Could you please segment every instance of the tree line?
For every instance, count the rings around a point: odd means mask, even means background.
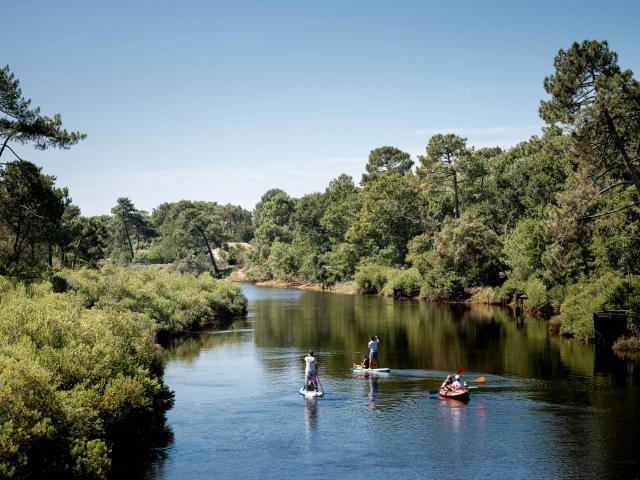
[[[560,331],[587,339],[592,333],[585,318],[587,310],[618,307],[637,312],[640,268],[640,86],[630,70],[623,70],[607,42],[587,40],[560,51],[554,59],[554,70],[542,83],[549,97],[540,103],[539,114],[546,123],[540,134],[509,148],[473,148],[462,136],[447,132],[433,135],[415,164],[408,153],[389,145],[372,150],[359,184],[345,174],[333,179],[324,191],[293,198],[279,188],[267,191],[251,212],[234,205],[189,201],[161,204],[150,213],[136,209],[128,198],[118,199],[109,216],[83,217],[66,190],[55,186],[54,177],[44,175],[36,165],[15,159],[0,166],[0,273],[59,263],[64,266],[92,265],[104,258],[116,263],[172,263],[181,271],[210,271],[221,276],[220,262],[235,263],[241,257],[247,278],[252,281],[275,279],[321,283],[329,287],[341,282],[355,281],[359,291],[441,300],[461,298],[473,288],[492,287],[485,293],[495,301],[526,293],[533,308],[551,307],[561,312]],[[85,137],[62,129],[59,114],[49,120],[22,98],[18,83],[7,68],[0,71],[2,162],[9,142],[33,143],[38,148],[67,148]],[[243,256],[225,246],[230,242],[251,242],[252,248]],[[597,291],[582,302],[573,300],[591,287]],[[572,320],[572,305],[578,305],[585,310]]]

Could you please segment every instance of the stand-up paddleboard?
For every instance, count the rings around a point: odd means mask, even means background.
[[[363,368],[360,366],[354,365],[353,371],[356,372],[362,372],[383,373],[388,373],[390,372],[390,368]]]
[[[305,390],[304,386],[299,390],[299,394],[304,396],[307,397],[321,397],[325,394],[324,393],[321,389],[320,391],[316,390],[305,391]]]

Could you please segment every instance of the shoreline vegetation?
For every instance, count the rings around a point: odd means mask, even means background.
[[[156,448],[165,446],[172,436],[165,426],[165,412],[173,406],[173,394],[162,380],[164,361],[158,338],[183,334],[194,329],[215,325],[228,318],[246,313],[247,300],[238,286],[205,274],[198,276],[151,270],[133,271],[120,267],[105,266],[99,270],[62,270],[47,280],[27,283],[0,276],[0,477],[5,478],[32,478],[75,477],[106,478],[119,472],[130,474]]]
[[[559,51],[543,84],[548,97],[540,102],[539,115],[546,124],[540,133],[510,148],[475,148],[459,135],[447,131],[432,135],[415,163],[410,154],[390,145],[372,149],[359,183],[345,173],[330,181],[325,191],[294,198],[278,188],[267,191],[251,212],[237,205],[185,200],[160,204],[151,213],[138,209],[128,197],[118,198],[109,215],[83,216],[67,188],[56,187],[56,178],[17,154],[21,146],[68,149],[85,139],[86,134],[64,130],[60,115],[45,116],[24,97],[18,81],[8,67],[0,68],[0,423],[0,477],[35,478],[58,476],[108,478],[131,452],[147,451],[168,438],[163,417],[174,398],[162,381],[163,361],[157,338],[178,335],[246,312],[247,301],[238,286],[221,279],[241,268],[243,280],[253,283],[357,293],[450,302],[472,295],[489,303],[510,303],[526,294],[527,309],[555,312],[549,323],[549,331],[584,341],[594,340],[593,313],[604,310],[628,311],[630,335],[615,344],[617,352],[640,350],[640,83],[622,67],[606,41],[586,40]]]

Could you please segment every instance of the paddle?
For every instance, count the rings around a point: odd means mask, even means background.
[[[320,381],[319,376],[316,372],[316,378],[321,389],[323,394],[325,393],[324,389]]]

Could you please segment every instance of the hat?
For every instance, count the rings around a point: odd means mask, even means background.
[[[367,356],[368,355],[364,354],[363,353],[362,358],[366,358]]]
[[[459,375],[457,373],[455,376],[456,381],[457,380],[459,379]]]

